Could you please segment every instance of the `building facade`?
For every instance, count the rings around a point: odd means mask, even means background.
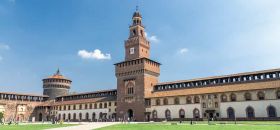
[[[138,10],[133,14],[132,23],[129,27],[129,35],[124,45],[125,51],[125,60],[115,64],[115,75],[117,79],[117,88],[112,90],[106,90],[91,92],[72,94],[68,94],[71,87],[71,80],[66,78],[58,71],[53,75],[43,80],[43,95],[38,95],[0,92],[0,112],[4,112],[5,121],[48,121],[53,120],[76,121],[117,121],[124,120],[147,121],[178,120],[205,120],[209,119],[224,120],[280,120],[280,69],[275,69],[212,77],[200,78],[196,79],[161,83],[158,80],[160,73],[160,63],[150,59],[150,44],[145,35],[145,28],[142,22],[142,16]]]

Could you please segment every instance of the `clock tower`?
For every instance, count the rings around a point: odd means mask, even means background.
[[[160,73],[160,63],[157,62],[150,59],[150,42],[146,38],[145,33],[145,29],[142,23],[142,17],[139,11],[137,9],[132,18],[132,23],[129,28],[129,36],[125,43],[125,61],[121,62],[115,64],[115,74],[117,78],[117,118],[128,120],[145,121],[149,120],[149,113],[146,112],[146,108],[149,107],[150,99],[145,98],[153,91],[153,86],[158,83],[158,77]]]

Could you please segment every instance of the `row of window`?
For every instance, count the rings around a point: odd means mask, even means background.
[[[0,94],[0,98],[2,99],[9,100],[18,100],[33,101],[43,101],[46,99],[44,97],[34,96],[28,96],[20,95],[6,94]]]
[[[56,105],[55,110],[60,110],[58,111],[65,110],[75,110],[90,109],[98,109],[107,108],[109,105],[109,107],[113,105],[117,106],[115,105],[117,105],[116,102],[112,103],[112,102],[107,103],[109,104],[105,103],[99,103],[99,108],[97,103],[96,102],[93,106],[93,104],[86,104],[82,105],[84,104],[75,105],[71,105],[57,106]]]
[[[62,101],[75,100],[82,99],[93,98],[98,97],[109,96],[113,96],[117,95],[117,91],[107,91],[109,92],[104,92],[92,93],[79,95],[65,96],[56,98],[56,101],[60,101],[64,100]]]
[[[226,94],[222,94],[220,98],[221,102],[233,101],[237,101],[237,97],[235,93],[231,93],[228,100],[228,96]],[[200,99],[199,96],[194,96],[194,98],[190,97],[192,96],[187,96],[186,99],[186,104],[196,103],[200,103]],[[168,98],[164,98],[162,102],[161,99],[156,99],[156,105],[169,105],[170,103],[168,102]],[[257,94],[258,101],[259,100],[265,100],[265,93],[263,91],[259,91]],[[244,99],[247,101],[253,100],[252,99],[252,94],[250,92],[246,92],[244,95]],[[175,97],[173,102],[174,102],[175,105],[180,104],[180,101],[179,97]],[[279,89],[276,93],[276,98],[279,99],[280,99],[280,91]],[[202,99],[205,99],[205,95],[201,95]],[[211,95],[208,95],[208,99],[211,99]],[[214,98],[217,98],[217,96],[215,93]]]
[[[230,83],[246,82],[249,81],[263,80],[268,79],[275,79],[280,77],[280,73],[278,72],[272,72],[270,73],[259,74],[251,75],[246,75],[233,77],[229,77],[213,79],[197,81],[193,81],[180,83],[172,84],[158,85],[154,87],[155,92],[156,91],[160,91],[174,89],[187,88],[191,87],[195,87],[211,85],[221,84]]]
[[[56,82],[65,83],[69,83],[70,85],[71,81],[70,80],[62,79],[44,79],[44,83],[51,82]]]
[[[277,113],[275,107],[271,105],[267,107],[267,117],[272,118],[273,118],[277,117]],[[249,118],[255,118],[255,111],[253,107],[249,106],[248,106],[245,111],[246,111],[246,117]],[[227,117],[230,119],[234,119],[236,118],[234,109],[231,107],[230,106],[227,110]],[[194,110],[193,108],[193,118],[200,118],[200,113],[199,109],[195,108]],[[180,109],[178,112],[179,116],[179,118],[186,118],[185,115],[185,111],[184,109]],[[166,119],[170,119],[172,118],[171,115],[171,111],[168,109],[166,109],[165,112],[165,117]],[[158,118],[158,114],[156,110],[152,111],[152,117],[153,119],[157,119]],[[219,114],[217,113],[215,114],[219,116]]]
[[[91,120],[93,121],[97,119],[108,119],[115,118],[115,114],[114,113],[111,117],[110,114],[107,118],[107,113],[104,113],[100,112],[98,116],[94,111],[91,115],[91,119],[89,113],[85,113],[84,116],[82,113],[76,114],[77,113],[70,114],[72,113],[64,114],[58,114],[58,115],[57,119],[60,120]]]

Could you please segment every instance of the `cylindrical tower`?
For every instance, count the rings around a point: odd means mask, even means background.
[[[59,68],[56,73],[54,75],[47,78],[43,79],[43,89],[44,89],[43,93],[44,95],[48,95],[50,98],[48,99],[54,99],[59,96],[68,95],[70,87],[71,87],[71,80],[66,78],[62,75],[60,73]]]

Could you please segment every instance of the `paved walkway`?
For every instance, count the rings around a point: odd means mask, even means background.
[[[93,123],[81,123],[81,124],[77,126],[73,126],[60,128],[46,129],[49,130],[91,130],[104,127],[112,125],[119,124],[119,122],[95,122]]]

